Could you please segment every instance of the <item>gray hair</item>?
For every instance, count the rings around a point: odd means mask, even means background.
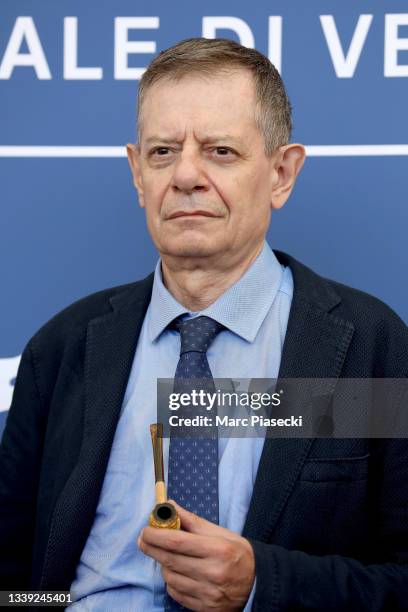
[[[210,77],[215,73],[237,69],[247,69],[253,74],[256,100],[255,121],[263,136],[265,145],[265,153],[270,156],[278,147],[289,143],[292,129],[291,112],[291,106],[282,80],[277,70],[267,57],[258,51],[243,46],[232,40],[222,39],[191,38],[182,41],[161,52],[150,64],[140,80],[138,96],[138,122],[143,102],[147,91],[154,83],[165,78],[179,80],[185,76],[200,74]]]

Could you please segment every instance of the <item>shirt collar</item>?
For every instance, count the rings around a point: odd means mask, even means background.
[[[160,259],[156,265],[149,314],[148,328],[150,340],[155,341],[173,319],[182,315],[192,316],[205,315],[214,319],[230,330],[249,342],[253,342],[265,317],[274,301],[282,280],[283,268],[268,244],[265,241],[262,250],[256,259],[246,271],[242,277],[207,308],[199,312],[191,313],[175,299],[163,284]]]

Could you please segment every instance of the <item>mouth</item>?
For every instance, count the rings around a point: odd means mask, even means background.
[[[174,213],[168,217],[168,220],[170,220],[182,217],[206,217],[215,218],[218,216],[214,214],[207,211],[202,210],[198,210],[193,212],[182,211],[178,211]]]

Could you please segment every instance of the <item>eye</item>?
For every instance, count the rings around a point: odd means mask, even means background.
[[[215,149],[218,155],[223,156],[228,156],[228,155],[233,153],[233,152],[230,148],[226,147],[216,147],[216,149]]]
[[[159,146],[161,147],[156,147],[151,150],[150,153],[150,154],[158,156],[166,156],[169,152],[170,151],[168,147]]]

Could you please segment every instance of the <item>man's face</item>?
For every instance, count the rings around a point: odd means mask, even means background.
[[[135,148],[130,160],[141,206],[145,208],[149,231],[160,254],[188,258],[213,258],[234,262],[255,250],[261,245],[269,224],[272,200],[271,193],[278,174],[274,169],[274,157],[265,156],[263,137],[254,120],[255,96],[252,75],[244,69],[231,73],[222,73],[210,78],[187,76],[178,81],[164,79],[154,84],[146,93],[140,116],[140,138],[139,149]]]

